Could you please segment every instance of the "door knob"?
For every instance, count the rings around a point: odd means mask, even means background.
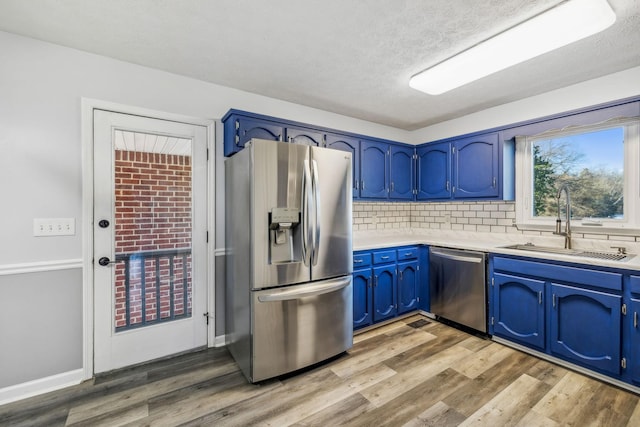
[[[110,224],[111,223],[107,220],[103,219],[104,220],[100,220],[98,224],[100,228],[107,228]]]
[[[101,257],[98,261],[98,263],[102,266],[106,266],[110,264],[115,263],[115,261],[111,261],[108,257]]]

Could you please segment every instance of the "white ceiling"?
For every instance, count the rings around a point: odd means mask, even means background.
[[[608,0],[617,15],[617,22],[602,33],[439,96],[429,96],[408,87],[410,76],[561,2],[557,0],[271,0],[0,0],[0,30],[6,31],[267,96],[408,130],[415,129],[480,110],[640,65],[640,0]]]

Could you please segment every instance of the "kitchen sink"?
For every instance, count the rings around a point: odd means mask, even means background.
[[[626,261],[634,257],[634,255],[618,252],[612,252],[590,251],[574,249],[569,249],[543,246],[539,246],[529,243],[525,244],[516,244],[502,247],[502,248],[533,252],[548,253],[590,258],[619,261]]]

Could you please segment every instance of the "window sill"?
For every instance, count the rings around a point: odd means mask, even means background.
[[[590,226],[572,224],[571,229],[572,233],[576,234],[595,235],[635,236],[640,236],[640,228],[624,227]],[[516,223],[515,226],[518,231],[535,231],[551,233],[555,231],[555,225],[523,223]],[[564,231],[564,221],[562,224],[562,228]]]

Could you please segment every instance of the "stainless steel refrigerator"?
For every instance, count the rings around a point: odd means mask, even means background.
[[[226,239],[226,339],[229,350],[245,375],[253,383],[300,369],[344,352],[352,346],[352,187],[351,154],[343,151],[278,142],[252,139],[246,148],[225,161]]]

